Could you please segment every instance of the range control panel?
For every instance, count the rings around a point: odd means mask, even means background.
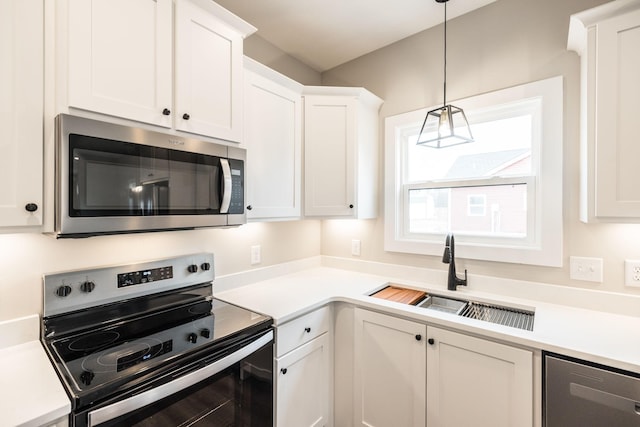
[[[125,265],[64,272],[44,275],[43,281],[44,299],[44,317],[60,314],[126,299],[213,281],[215,275],[213,253],[200,253],[153,261]]]
[[[157,268],[126,273],[117,274],[117,281],[118,287],[123,287],[142,284],[152,282],[156,282],[161,280],[172,279],[173,277],[173,267],[169,266]]]

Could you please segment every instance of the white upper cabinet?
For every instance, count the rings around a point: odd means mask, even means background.
[[[379,150],[378,129],[378,115],[382,100],[370,92],[362,88],[334,87],[306,87],[304,91],[304,160],[305,216],[310,217],[345,218],[373,218],[377,217],[378,173],[378,154]]]
[[[43,38],[43,0],[0,0],[0,128],[4,131],[0,144],[0,228],[9,227],[33,227],[42,225],[43,175],[43,65],[44,56]]]
[[[640,222],[640,171],[637,161],[640,156],[640,145],[638,141],[637,114],[640,109],[640,36],[640,0],[617,0],[571,16],[568,49],[578,52],[581,61],[581,219],[586,222],[595,221]]]
[[[172,0],[68,0],[68,106],[171,128],[171,114],[162,115],[164,110],[172,111]]]
[[[59,24],[64,28],[66,19],[66,33],[62,30],[62,47],[66,44],[67,64],[61,68],[66,69],[68,101],[63,106],[104,114],[226,140],[240,141],[242,130],[242,40],[256,29],[209,0],[67,0],[59,3]]]
[[[242,134],[243,39],[253,29],[247,28],[242,32],[223,21],[220,17],[229,13],[210,0],[184,0],[176,2],[176,21],[175,108],[176,112],[175,123],[176,129],[208,136],[213,136],[232,141],[240,141]]]
[[[247,217],[251,220],[270,220],[299,219],[301,215],[302,119],[302,85],[245,56],[244,125],[243,143],[247,149]]]

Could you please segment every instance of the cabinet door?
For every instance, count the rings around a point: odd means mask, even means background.
[[[425,427],[426,354],[425,343],[426,325],[360,309],[355,309],[354,388],[354,426],[378,427],[399,426],[407,427],[414,426]]]
[[[354,97],[337,96],[304,95],[305,188],[305,216],[350,216],[354,215],[355,195],[355,171],[356,115],[357,101]]]
[[[243,141],[247,148],[248,173],[247,178],[247,200],[252,209],[247,212],[248,219],[267,219],[300,218],[301,211],[301,94],[253,72],[246,70],[245,75],[245,97],[244,134]]]
[[[243,77],[242,46],[243,40],[241,34],[213,14],[203,9],[190,0],[177,0],[176,5],[176,42],[175,91],[176,129],[197,134],[233,141],[240,141],[242,132],[242,91]]]
[[[0,0],[0,128],[4,132],[0,144],[0,227],[19,226],[38,226],[42,224],[42,215],[43,117],[43,0]],[[38,208],[33,212],[29,212],[26,207],[29,203],[29,209]]]
[[[428,346],[427,355],[427,426],[458,426],[467,425],[493,427],[531,427],[533,423],[533,365],[532,352],[432,327],[427,327],[427,337],[434,342]]]
[[[311,427],[330,426],[329,413],[329,401],[330,361],[329,334],[326,333],[299,347],[277,360],[276,427]]]
[[[595,156],[596,215],[600,217],[640,218],[640,188],[637,184],[640,179],[640,170],[637,159],[640,158],[640,145],[638,141],[637,114],[640,109],[640,51],[640,10],[606,20],[597,25],[597,54],[595,80],[596,106],[596,141]]]
[[[68,102],[69,106],[167,127],[171,127],[171,116],[166,114],[171,111],[172,101],[172,0],[68,0]]]

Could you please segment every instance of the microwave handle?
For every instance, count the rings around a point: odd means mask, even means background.
[[[220,359],[203,368],[180,377],[170,382],[99,409],[92,411],[88,413],[88,427],[92,427],[105,422],[111,420],[176,393],[214,375],[239,362],[269,343],[273,341],[273,330],[269,332],[239,350]]]
[[[220,213],[223,214],[228,213],[229,208],[231,200],[232,188],[232,179],[231,170],[228,159],[220,159],[221,169],[222,169],[223,181],[222,185],[223,191],[222,199],[220,209]]]

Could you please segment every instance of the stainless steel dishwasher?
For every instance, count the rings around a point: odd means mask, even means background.
[[[572,358],[555,354],[545,353],[544,362],[545,366],[544,391],[544,427],[636,427],[640,426],[640,374],[618,370]]]

